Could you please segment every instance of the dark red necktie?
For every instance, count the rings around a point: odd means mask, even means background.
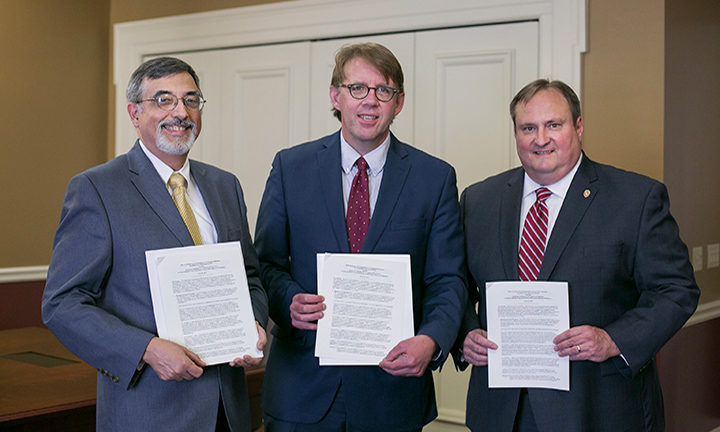
[[[519,252],[519,275],[521,280],[526,281],[536,281],[539,273],[544,254],[548,227],[548,209],[546,201],[552,193],[549,189],[543,187],[536,189],[536,200],[528,212],[524,225]]]
[[[369,196],[369,191],[367,169],[367,162],[361,157],[354,162],[357,167],[357,172],[353,180],[348,200],[348,204],[346,220],[348,239],[351,253],[359,253],[367,233],[370,219]]]

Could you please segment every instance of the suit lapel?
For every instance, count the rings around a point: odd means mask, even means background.
[[[539,275],[537,280],[548,280],[568,242],[598,192],[599,186],[596,182],[597,174],[592,162],[583,153],[583,159],[567,193],[549,239],[547,245]]]
[[[383,171],[383,176],[373,214],[370,223],[367,235],[360,251],[364,253],[372,252],[386,227],[388,223],[406,181],[410,168],[410,163],[407,157],[407,152],[400,145],[398,140],[391,133],[391,141]]]
[[[322,191],[330,222],[330,226],[338,245],[338,250],[345,253],[349,253],[349,245],[347,240],[347,236],[343,193],[342,188],[342,169],[340,149],[340,136],[339,131],[327,137],[323,142],[323,147],[317,154],[317,189]]]
[[[222,205],[223,201],[220,195],[220,190],[216,187],[212,187],[210,181],[207,176],[207,172],[206,167],[190,159],[190,171],[194,181],[202,195],[203,201],[208,211],[216,230],[218,237],[218,244],[228,240],[226,230],[223,228],[229,226],[225,218],[226,213],[222,211]]]
[[[194,245],[189,232],[182,219],[172,199],[155,168],[140,147],[138,142],[134,146],[128,153],[128,166],[131,181],[141,195],[170,231],[176,238],[181,245]]]
[[[499,221],[499,229],[500,249],[505,273],[508,280],[519,280],[518,267],[519,228],[523,186],[524,172],[522,169],[518,169],[511,177],[507,183],[507,187],[503,192],[500,208]]]

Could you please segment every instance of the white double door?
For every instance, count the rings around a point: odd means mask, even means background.
[[[278,150],[331,133],[339,128],[339,122],[332,116],[328,90],[336,50],[345,44],[367,41],[379,42],[389,48],[400,61],[404,71],[406,98],[404,107],[391,128],[398,138],[447,161],[458,170],[458,189],[517,164],[508,105],[515,91],[538,76],[538,27],[536,21],[529,22],[416,32],[312,42],[304,42],[171,54],[190,63],[200,76],[203,93],[208,101],[204,109],[202,133],[190,156],[217,165],[236,174],[246,194],[250,223],[254,227],[257,210],[273,156]]]
[[[404,71],[406,98],[404,108],[390,127],[398,138],[447,161],[457,169],[459,190],[473,183],[518,164],[508,109],[509,102],[517,90],[538,76],[538,26],[536,21],[423,31],[311,42],[302,42],[176,54],[194,67],[200,76],[202,89],[207,102],[204,112],[201,137],[192,151],[191,157],[219,166],[237,174],[245,192],[251,231],[254,231],[256,215],[273,156],[279,150],[338,130],[340,124],[332,115],[328,93],[335,51],[344,44],[368,41],[378,42],[389,48],[400,61]],[[455,422],[463,421],[467,375],[456,373],[449,364],[437,383],[440,418]]]

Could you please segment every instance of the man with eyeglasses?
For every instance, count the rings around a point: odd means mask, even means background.
[[[455,173],[450,165],[399,141],[388,129],[401,110],[405,99],[402,69],[394,55],[382,45],[368,43],[343,47],[336,55],[329,93],[335,116],[341,121],[341,129],[331,135],[281,151],[275,156],[260,207],[255,240],[261,267],[261,279],[268,292],[271,319],[276,323],[263,386],[263,406],[266,432],[419,431],[437,415],[431,370],[444,362],[455,337],[467,297]],[[323,316],[324,298],[317,295],[316,253],[350,252],[410,255],[415,336],[401,342],[391,350],[378,366],[320,366],[314,354],[317,320]]]
[[[68,185],[42,302],[42,313],[45,324],[68,349],[97,369],[97,431],[250,431],[250,409],[243,367],[257,365],[261,359],[244,356],[224,365],[206,366],[195,353],[182,346],[157,336],[145,259],[146,250],[235,241],[241,242],[251,301],[259,335],[258,348],[262,349],[266,339],[263,328],[267,323],[267,298],[258,278],[258,264],[248,227],[242,190],[236,176],[215,167],[188,159],[188,154],[200,131],[204,101],[197,76],[191,66],[178,59],[165,57],[146,61],[132,74],[127,90],[127,110],[138,135],[138,140],[129,152],[74,177]]]

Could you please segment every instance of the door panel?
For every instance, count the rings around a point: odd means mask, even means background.
[[[194,67],[200,76],[204,96],[208,101],[203,113],[203,129],[197,144],[192,151],[192,157],[218,166],[232,172],[239,178],[245,195],[251,232],[254,232],[255,221],[266,179],[269,173],[273,156],[279,150],[309,139],[309,113],[307,108],[309,98],[310,42],[297,43],[201,52],[177,55]]]
[[[415,94],[416,98],[415,117],[416,145],[450,163],[457,171],[459,192],[469,185],[519,164],[516,152],[508,106],[511,99],[520,88],[538,76],[538,27],[536,22],[521,23],[421,32],[416,33]],[[441,372],[435,372],[435,381],[439,419],[464,425],[465,405],[470,369],[460,374],[451,364],[447,364]],[[451,430],[456,427],[446,423],[442,429],[434,422],[428,429]],[[461,426],[457,426],[457,430],[467,430]]]
[[[538,76],[538,24],[529,22],[422,32],[416,34],[415,145],[447,161],[456,168],[458,175],[458,188],[461,192],[466,186],[494,174],[518,165],[508,107],[511,99],[520,88]]]

